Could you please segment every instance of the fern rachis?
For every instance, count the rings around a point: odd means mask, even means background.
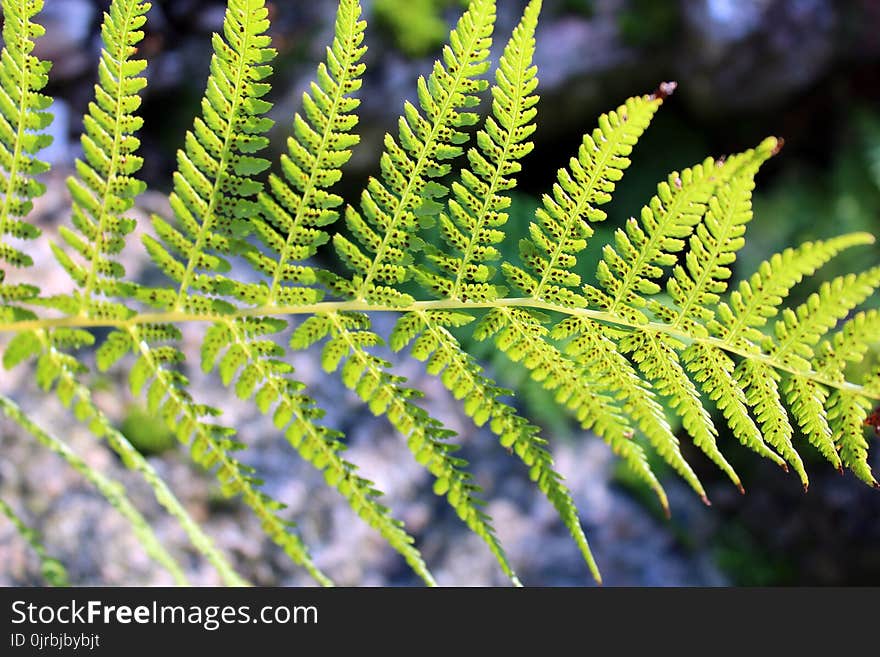
[[[505,399],[508,394],[462,346],[455,333],[467,330],[494,345],[553,393],[559,406],[604,439],[669,508],[665,492],[647,457],[652,449],[709,502],[665,414],[673,410],[696,445],[738,486],[743,485],[724,455],[722,423],[745,445],[809,481],[797,447],[803,434],[830,463],[876,486],[864,433],[880,394],[880,374],[852,381],[847,365],[863,360],[880,333],[880,314],[872,309],[856,312],[880,286],[880,268],[833,279],[793,310],[783,306],[791,291],[842,251],[874,242],[863,233],[807,243],[772,257],[736,286],[730,284],[751,216],[751,196],[760,165],[780,149],[776,138],[722,161],[709,158],[662,181],[641,214],[616,231],[596,267],[597,286],[583,283],[580,260],[640,138],[675,85],[663,84],[657,93],[630,99],[598,120],[542,200],[516,262],[498,261],[510,191],[528,153],[540,108],[532,59],[541,1],[532,0],[503,50],[491,86],[485,78],[495,22],[494,1],[473,0],[429,76],[417,82],[418,105],[406,102],[396,136],[386,135],[377,177],[370,179],[356,207],[332,191],[359,140],[356,133],[365,25],[358,0],[340,0],[333,40],[297,115],[278,171],[265,175],[271,63],[268,14],[263,0],[229,0],[222,35],[214,35],[211,69],[200,111],[178,154],[169,218],[155,216],[143,246],[169,283],[149,288],[128,280],[116,257],[135,225],[126,215],[146,186],[137,180],[139,108],[146,63],[134,58],[150,6],[140,0],[114,0],[104,18],[102,59],[82,141],[84,157],[69,182],[73,214],[53,252],[74,283],[68,296],[42,297],[36,286],[7,284],[0,269],[0,333],[10,337],[3,354],[7,368],[36,359],[37,380],[149,482],[156,495],[227,584],[245,583],[150,466],[115,428],[93,398],[88,349],[94,347],[100,371],[133,354],[129,383],[230,495],[240,495],[278,547],[322,584],[330,584],[276,501],[261,491],[259,479],[234,454],[244,448],[232,428],[214,423],[219,411],[196,400],[182,371],[181,324],[204,323],[201,368],[272,419],[279,432],[430,585],[436,583],[412,536],[380,501],[380,492],[344,457],[345,435],[322,423],[324,413],[295,375],[288,352],[320,344],[322,364],[395,428],[462,521],[485,542],[507,577],[519,585],[466,461],[456,454],[451,432],[419,405],[419,395],[372,350],[386,342],[373,328],[371,314],[394,313],[398,319],[387,340],[394,351],[406,349],[457,398],[477,426],[485,425],[529,468],[529,475],[557,511],[595,577],[600,578],[571,496],[553,465],[551,443]],[[43,186],[33,177],[47,170],[34,156],[47,142],[46,66],[31,56],[41,2],[3,0],[5,46],[0,64],[0,164],[4,178],[0,237],[37,238],[27,216]],[[93,482],[128,519],[151,555],[183,582],[182,573],[127,498],[6,398],[0,398],[0,410]],[[27,249],[2,241],[0,259],[10,269],[32,265]],[[310,259],[323,248],[333,248],[350,273],[320,270]],[[46,560],[45,550],[5,501],[1,509]],[[227,275],[237,259],[253,268],[259,282],[246,284]],[[490,111],[481,124],[475,109],[489,89]],[[424,230],[437,223],[442,241],[428,244]],[[292,319],[298,319],[288,344],[281,340]],[[348,234],[331,229],[342,214]],[[516,293],[495,281],[499,272]],[[416,299],[410,280],[427,295]]]

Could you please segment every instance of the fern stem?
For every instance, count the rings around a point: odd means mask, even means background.
[[[519,307],[590,318],[605,323],[632,329],[648,329],[677,338],[687,343],[702,343],[745,358],[764,362],[779,371],[804,377],[828,387],[856,393],[871,399],[880,400],[880,391],[868,390],[862,386],[844,381],[838,381],[814,371],[798,369],[784,363],[765,353],[757,353],[728,344],[725,340],[709,336],[696,337],[677,327],[661,322],[637,323],[608,312],[591,309],[560,306],[540,299],[524,298],[505,298],[487,302],[466,302],[450,299],[417,301],[408,306],[400,307],[375,305],[365,301],[333,301],[293,306],[272,306],[236,309],[225,315],[203,315],[178,311],[139,314],[127,319],[67,317],[31,319],[0,324],[0,333],[17,333],[25,331],[53,328],[95,328],[104,327],[129,328],[147,324],[161,324],[195,322],[212,322],[243,317],[326,314],[336,312],[389,312],[402,313],[426,310],[475,310],[505,307]]]
[[[89,465],[64,442],[46,431],[32,421],[20,407],[4,395],[0,395],[0,412],[31,435],[42,445],[58,455],[93,485],[123,517],[127,519],[146,553],[169,572],[178,586],[189,586],[187,578],[177,561],[170,555],[154,533],[149,524],[142,515],[131,503],[122,484],[109,479]]]

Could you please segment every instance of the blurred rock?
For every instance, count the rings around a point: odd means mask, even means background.
[[[73,121],[69,104],[60,98],[56,98],[48,110],[54,118],[47,132],[52,135],[53,139],[51,145],[41,151],[38,156],[42,160],[51,164],[53,168],[69,168],[73,160],[73,152],[70,137],[70,128]]]
[[[846,46],[836,43],[839,5],[825,0],[695,0],[684,3],[685,36],[675,61],[684,96],[702,112],[727,114],[758,109],[765,111],[780,104],[824,75],[834,60],[837,45]]]
[[[47,59],[53,62],[51,77],[55,82],[77,78],[95,65],[93,52],[89,45],[90,36],[93,32],[97,9],[94,2],[89,0],[56,0],[46,3],[38,19],[39,23],[45,27],[47,33],[36,42],[35,55],[42,59]]]

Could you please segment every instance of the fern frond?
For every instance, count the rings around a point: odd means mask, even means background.
[[[159,540],[146,520],[131,503],[122,484],[109,479],[90,466],[64,442],[47,432],[30,419],[11,399],[0,394],[0,412],[34,437],[39,443],[59,456],[70,466],[92,484],[129,523],[145,552],[171,574],[176,584],[187,585],[188,581],[180,565],[167,551]],[[55,560],[50,560],[51,567],[60,566]],[[47,563],[44,559],[44,574]],[[39,552],[42,559],[45,555]]]
[[[529,370],[531,378],[555,393],[555,400],[577,418],[583,428],[593,431],[607,442],[615,453],[623,459],[634,473],[656,493],[664,510],[668,511],[668,498],[650,466],[644,449],[633,440],[634,432],[618,403],[604,392],[600,376],[587,371],[562,353],[546,339],[549,332],[542,319],[523,309],[502,307],[490,311],[481,319],[474,331],[474,338],[481,341],[494,337],[494,345],[514,362],[520,363]]]
[[[342,383],[357,393],[375,415],[385,415],[389,421],[407,441],[407,445],[415,457],[435,478],[434,492],[444,496],[463,522],[485,541],[506,575],[517,585],[518,581],[497,538],[490,518],[481,508],[485,503],[477,496],[481,489],[472,482],[472,475],[464,469],[468,463],[452,453],[458,448],[447,441],[453,434],[411,401],[418,393],[401,385],[403,380],[386,371],[390,364],[365,350],[382,343],[381,337],[369,330],[369,320],[363,315],[334,313],[312,318],[311,323],[302,324],[294,334],[291,345],[300,349],[329,336],[322,350],[322,365],[327,372],[341,368]]]
[[[569,492],[554,467],[552,457],[536,427],[517,414],[511,406],[501,401],[500,396],[508,393],[486,377],[473,357],[466,353],[447,327],[465,325],[474,319],[465,313],[429,312],[406,313],[398,322],[390,338],[390,347],[397,352],[412,343],[411,353],[416,359],[427,362],[428,373],[439,376],[444,385],[456,398],[464,401],[464,411],[480,427],[488,422],[490,429],[500,438],[501,445],[516,454],[529,468],[529,475],[554,506],[580,549],[595,578],[602,581],[579,520],[577,510]]]
[[[191,542],[210,561],[227,585],[241,585],[245,583],[214,543],[189,514],[163,480],[149,463],[114,426],[93,400],[91,392],[79,379],[87,369],[81,362],[60,348],[69,349],[76,345],[91,344],[89,333],[67,336],[57,329],[53,332],[43,331],[16,336],[28,336],[9,346],[4,354],[4,367],[11,368],[27,358],[37,356],[36,383],[44,390],[54,390],[60,401],[72,410],[77,419],[88,426],[93,435],[106,441],[109,447],[118,455],[125,466],[141,475],[152,490],[157,500],[182,526]]]
[[[255,155],[269,144],[264,134],[274,125],[264,114],[273,106],[262,98],[271,88],[264,80],[273,72],[269,64],[276,55],[265,32],[269,28],[268,13],[264,0],[230,0],[224,17],[223,36],[214,33],[212,40],[214,50],[206,91],[201,103],[202,113],[186,136],[184,149],[178,151],[178,168],[174,175],[174,190],[169,198],[179,229],[157,216],[153,216],[153,225],[160,239],[144,236],[145,245],[156,263],[179,286],[175,294],[142,291],[143,300],[162,307],[198,312],[225,307],[198,294],[228,294],[250,302],[260,292],[249,285],[219,275],[230,269],[225,256],[244,249],[240,239],[252,229],[249,219],[260,211],[255,197],[263,188],[255,176],[268,168],[270,162]]]
[[[211,371],[219,358],[219,369],[225,385],[235,384],[236,394],[243,399],[254,397],[261,412],[272,415],[273,422],[303,459],[323,473],[326,482],[340,493],[359,516],[384,537],[429,585],[434,581],[418,551],[413,547],[414,539],[405,532],[401,523],[390,515],[390,510],[379,502],[380,493],[371,482],[358,475],[356,466],[343,458],[341,454],[347,448],[340,433],[319,425],[318,420],[325,414],[301,389],[305,386],[287,377],[293,367],[277,358],[285,353],[281,346],[265,338],[285,327],[286,322],[269,318],[249,318],[214,325],[205,339],[202,352],[204,370]]]
[[[720,299],[719,295],[725,291],[732,273],[729,267],[735,260],[737,251],[743,247],[746,225],[752,218],[751,199],[755,176],[762,164],[779,149],[778,139],[768,138],[755,149],[744,154],[742,169],[726,183],[720,186],[715,195],[709,202],[707,213],[690,238],[686,264],[676,266],[667,285],[667,290],[677,309],[672,312],[655,302],[650,307],[660,318],[678,328],[684,328],[696,335],[706,334],[705,324],[715,317],[711,309]]]
[[[443,50],[443,63],[436,62],[429,79],[419,78],[418,93],[422,113],[408,101],[399,122],[399,140],[386,134],[384,152],[381,158],[382,179],[371,178],[361,198],[361,212],[350,206],[346,213],[346,221],[358,244],[338,234],[332,238],[338,254],[354,274],[350,282],[335,276],[328,276],[331,288],[341,296],[388,305],[406,306],[413,299],[395,288],[405,280],[412,260],[411,251],[420,245],[415,236],[420,222],[428,222],[448,190],[436,180],[451,172],[449,161],[459,156],[468,137],[462,130],[478,121],[476,113],[467,110],[479,104],[478,94],[488,86],[481,77],[490,66],[487,60],[495,19],[495,2],[491,0],[474,0],[450,35],[450,42]]]
[[[515,176],[521,169],[519,161],[534,148],[528,139],[535,128],[537,96],[532,94],[538,82],[532,62],[534,53],[534,34],[542,3],[537,0],[529,3],[499,61],[492,93],[492,114],[477,135],[477,146],[468,150],[469,168],[460,173],[461,182],[454,182],[447,212],[440,214],[441,233],[447,246],[456,256],[447,255],[443,250],[427,246],[428,258],[434,267],[420,266],[413,269],[415,278],[427,290],[445,298],[485,302],[497,299],[499,289],[489,283],[494,271],[485,263],[498,259],[498,251],[493,247],[505,237],[499,229],[506,223],[509,199],[504,193],[516,186]],[[464,410],[479,427],[487,422],[504,447],[512,450],[530,469],[530,475],[556,508],[581,550],[595,577],[599,576],[570,495],[553,466],[552,457],[538,434],[538,429],[516,413],[514,409],[499,399],[506,392],[485,376],[476,361],[466,353],[447,327],[464,325],[474,318],[463,313],[415,312],[402,315],[391,336],[391,348],[397,352],[412,342],[412,356],[427,363],[428,373],[436,375],[457,399],[464,399]]]
[[[730,304],[723,302],[719,305],[719,321],[710,323],[710,329],[728,344],[738,348],[754,350],[766,337],[759,329],[778,313],[782,303],[792,288],[843,251],[854,246],[874,243],[873,237],[865,233],[855,233],[824,241],[808,242],[795,249],[787,249],[762,263],[754,274],[741,282],[730,298]]]
[[[550,334],[553,339],[560,340],[572,338],[565,350],[584,370],[589,372],[601,382],[599,389],[623,402],[623,409],[636,423],[658,453],[696,492],[708,504],[706,492],[696,475],[681,453],[679,443],[672,431],[662,407],[648,384],[640,378],[629,362],[620,352],[616,343],[605,334],[610,332],[594,321],[584,318],[568,318],[555,326]]]
[[[862,276],[839,278],[823,286],[803,304],[793,311],[787,311],[786,316],[777,325],[777,334],[783,338],[771,352],[775,358],[787,363],[794,363],[800,371],[803,363],[832,383],[845,383],[844,370],[848,362],[860,362],[871,343],[877,343],[880,332],[880,318],[876,309],[861,313],[844,323],[838,331],[813,348],[839,321],[869,297],[880,283],[877,270],[870,270]],[[865,396],[845,391],[830,395],[827,388],[804,375],[796,373],[790,376],[786,389],[787,397],[799,425],[812,443],[836,467],[848,466],[863,481],[874,485],[874,479],[867,461],[867,447],[862,426],[871,405]]]
[[[695,445],[699,448],[727,475],[740,491],[744,492],[740,478],[717,446],[718,431],[708,410],[704,407],[699,392],[683,367],[677,351],[681,344],[658,332],[650,330],[638,330],[618,342],[622,352],[632,357],[639,369],[661,395],[669,400],[669,406],[682,418],[682,425],[692,438]]]
[[[828,390],[815,381],[806,376],[794,375],[788,377],[784,384],[786,399],[800,429],[814,447],[835,467],[842,473],[843,467],[835,444],[833,432],[827,418],[826,405],[828,397]]]
[[[0,511],[12,524],[21,537],[30,545],[40,560],[42,577],[50,586],[61,587],[70,586],[68,574],[62,563],[55,558],[50,556],[43,544],[37,532],[26,524],[6,501],[0,498]]]
[[[144,244],[156,264],[179,286],[177,290],[137,288],[137,299],[155,306],[209,313],[229,309],[226,303],[189,292],[191,286],[204,293],[227,293],[246,298],[254,292],[245,283],[237,283],[215,274],[229,269],[222,256],[240,248],[238,240],[249,230],[246,220],[258,207],[253,198],[263,187],[252,177],[268,168],[268,162],[253,155],[269,143],[263,135],[273,123],[262,116],[272,106],[261,99],[270,89],[263,81],[272,71],[267,64],[275,55],[269,44],[266,3],[255,0],[230,0],[224,19],[223,36],[213,35],[214,54],[201,112],[187,136],[185,148],[178,152],[178,166],[170,201],[182,231],[155,215],[152,222],[160,240],[145,235]],[[146,402],[153,413],[161,410],[164,421],[201,466],[214,471],[226,495],[241,494],[243,500],[258,517],[267,535],[296,563],[303,566],[320,584],[330,584],[330,580],[315,566],[300,538],[292,532],[292,526],[277,515],[284,505],[261,492],[254,474],[230,453],[242,447],[231,438],[233,431],[203,419],[220,414],[216,409],[195,402],[186,390],[188,380],[174,368],[183,360],[183,353],[173,344],[181,338],[175,326],[128,327],[111,335],[101,348],[98,359],[104,370],[130,351],[139,357],[130,375],[131,388],[138,393],[149,385]]]
[[[846,381],[845,372],[848,363],[860,363],[872,344],[876,344],[880,339],[880,311],[872,309],[867,311],[860,312],[847,321],[833,334],[825,339],[815,350],[816,354],[812,363],[814,370],[838,383]]]
[[[769,340],[758,328],[775,315],[791,288],[845,249],[858,244],[872,243],[871,235],[854,234],[822,242],[807,243],[796,249],[789,249],[763,263],[755,274],[743,281],[731,295],[730,304],[722,303],[719,307],[719,320],[710,322],[710,330],[735,347],[753,352],[761,352],[756,343]],[[761,425],[761,430],[767,441],[797,472],[805,488],[808,486],[808,478],[800,458],[792,442],[794,433],[779,390],[780,377],[768,364],[746,359],[737,368],[736,377]],[[824,412],[813,417],[807,410],[811,401],[800,402],[795,391],[786,386],[798,422],[820,450],[836,466],[839,462],[820,419]],[[803,394],[811,386],[802,382],[793,384]]]
[[[662,181],[650,202],[603,246],[595,286],[582,284],[579,261],[641,135],[675,84],[666,82],[654,95],[633,98],[603,116],[556,179],[519,246],[520,265],[502,261],[499,269],[517,291],[510,299],[495,278],[510,198],[535,129],[537,73],[533,60],[541,0],[531,0],[503,51],[493,81],[490,116],[476,128],[495,22],[494,1],[472,0],[429,76],[418,81],[418,103],[406,103],[395,137],[385,136],[379,176],[370,179],[357,207],[346,206],[346,236],[325,230],[339,218],[343,198],[333,191],[355,146],[365,29],[359,0],[340,0],[332,43],[294,121],[278,173],[262,178],[270,163],[258,156],[267,145],[271,49],[265,0],[228,0],[221,34],[214,35],[211,67],[201,111],[178,154],[169,218],[152,217],[155,236],[143,239],[149,258],[170,280],[168,287],[145,287],[127,279],[117,256],[135,224],[126,216],[144,185],[136,179],[140,97],[146,64],[135,57],[149,3],[142,0],[112,0],[102,26],[104,46],[75,176],[69,180],[74,217],[53,252],[74,283],[71,293],[42,297],[32,284],[3,285],[7,272],[0,270],[0,332],[13,335],[3,354],[6,367],[36,358],[36,377],[146,480],[227,583],[243,583],[150,467],[93,402],[84,350],[95,346],[100,371],[133,354],[128,383],[230,495],[240,495],[274,541],[321,584],[330,584],[252,470],[239,461],[234,429],[215,423],[220,410],[195,400],[184,372],[181,323],[206,322],[201,365],[243,400],[252,400],[295,448],[429,585],[435,583],[412,537],[380,501],[380,492],[343,457],[345,437],[320,422],[324,415],[293,371],[283,338],[293,315],[303,316],[288,345],[296,350],[322,342],[322,365],[397,429],[463,522],[485,541],[506,575],[518,584],[477,488],[447,429],[416,403],[418,396],[373,349],[383,344],[367,313],[399,314],[389,342],[394,351],[407,346],[458,400],[477,426],[487,425],[530,469],[530,476],[555,507],[597,579],[598,573],[570,494],[557,473],[547,443],[457,339],[457,330],[479,318],[473,333],[519,364],[586,428],[598,434],[658,496],[668,513],[668,501],[647,457],[652,448],[705,499],[705,492],[678,444],[662,402],[678,415],[694,442],[742,491],[741,481],[721,452],[719,433],[703,395],[718,408],[738,441],[809,482],[797,445],[797,426],[832,464],[874,484],[864,429],[867,412],[880,396],[880,369],[856,384],[851,379],[880,333],[880,310],[857,310],[880,287],[880,267],[826,282],[798,308],[783,307],[789,292],[844,250],[873,241],[864,233],[808,243],[773,256],[731,290],[733,268],[752,214],[752,194],[759,168],[782,144],[774,138],[722,161],[709,158]],[[0,71],[0,239],[37,236],[26,217],[42,187],[33,177],[47,169],[35,156],[47,142],[48,98],[40,94],[49,67],[31,56],[40,0],[0,0],[5,18]],[[309,261],[330,240],[349,275],[320,270]],[[0,243],[0,260],[14,266],[30,265],[27,248]],[[147,531],[138,536],[157,560],[180,572]],[[256,283],[230,276],[234,257],[251,265]],[[81,469],[82,464],[62,443],[37,438]],[[439,241],[428,245],[419,230],[439,221]],[[137,512],[114,498],[137,525]],[[419,285],[432,300],[413,298]]]
[[[176,341],[181,338],[175,327],[152,326],[145,329],[131,326],[125,333],[117,331],[113,354],[104,353],[101,362],[102,369],[106,369],[128,351],[136,352],[138,359],[130,372],[130,383],[133,394],[138,395],[146,388],[147,407],[150,412],[159,415],[182,444],[188,448],[194,461],[207,470],[212,471],[219,482],[223,493],[228,496],[240,495],[243,501],[259,519],[266,535],[281,548],[293,562],[305,568],[316,581],[324,585],[330,585],[330,579],[317,568],[302,541],[293,531],[293,525],[277,515],[286,506],[259,489],[261,482],[254,477],[252,469],[237,460],[232,453],[244,447],[233,439],[234,430],[205,420],[220,415],[220,410],[196,402],[187,390],[188,379],[174,367],[183,360],[183,354],[174,346],[167,343],[169,339]]]
[[[361,101],[352,96],[360,89],[365,66],[360,61],[367,50],[362,44],[365,24],[361,19],[361,7],[358,0],[341,0],[337,13],[334,40],[327,52],[327,61],[319,66],[316,82],[311,84],[311,93],[303,93],[304,117],[297,113],[294,118],[293,135],[288,141],[288,153],[281,158],[282,177],[272,173],[269,177],[269,189],[258,196],[264,220],[252,219],[256,232],[273,256],[251,251],[246,255],[256,269],[271,278],[264,296],[253,299],[265,305],[293,305],[318,301],[319,291],[308,286],[316,282],[314,269],[300,262],[314,255],[320,245],[328,240],[321,228],[337,221],[342,198],[328,191],[341,177],[341,169],[351,157],[351,150],[360,140],[353,130],[359,121],[354,113]],[[300,284],[294,287],[283,283]]]
[[[799,370],[810,370],[809,360],[815,355],[813,347],[832,329],[855,308],[868,299],[880,285],[880,267],[876,267],[857,275],[853,274],[838,277],[829,282],[823,283],[818,292],[813,294],[802,304],[793,310],[785,310],[781,319],[775,325],[776,344],[768,351],[774,360]]]
[[[46,187],[35,177],[49,170],[49,165],[37,158],[38,152],[52,143],[52,137],[43,131],[51,124],[53,117],[47,110],[53,99],[39,92],[46,86],[51,63],[42,61],[32,54],[35,39],[45,33],[44,27],[32,21],[44,6],[42,0],[3,0],[3,48],[0,54],[0,183],[2,198],[0,209],[0,262],[15,267],[30,267],[33,263],[31,256],[3,240],[7,235],[17,239],[34,240],[41,232],[26,220],[33,206],[33,200],[44,193]],[[0,271],[0,303],[19,302],[36,296],[38,289],[31,285],[4,285],[2,269]]]
[[[86,267],[76,263],[59,247],[52,245],[56,257],[77,285],[78,291],[73,297],[40,300],[45,304],[66,313],[91,318],[125,318],[136,314],[122,304],[94,299],[97,293],[110,294],[118,292],[115,281],[125,275],[120,264],[108,258],[124,248],[125,237],[134,227],[134,222],[124,217],[145,185],[131,177],[143,162],[135,153],[140,143],[133,135],[143,122],[134,113],[140,105],[139,93],[146,83],[140,75],[146,67],[145,62],[131,58],[144,34],[138,29],[144,24],[150,4],[128,0],[114,0],[104,18],[102,29],[103,48],[94,99],[84,120],[86,131],[81,140],[86,160],[77,162],[78,179],[71,177],[67,183],[73,199],[72,221],[77,233],[62,226],[61,235],[86,262]],[[54,389],[62,403],[73,407],[77,416],[88,424],[96,436],[105,439],[127,466],[138,471],[150,485],[161,504],[180,521],[196,548],[204,554],[228,584],[239,585],[244,583],[207,535],[203,533],[153,469],[112,425],[91,400],[91,392],[77,380],[88,369],[74,357],[62,352],[93,344],[94,339],[88,332],[59,329],[19,335],[20,345],[11,344],[4,356],[4,363],[8,368],[27,358],[38,355],[38,379],[45,389]],[[106,358],[107,346],[103,346],[98,358]],[[108,347],[119,346],[118,340],[109,339]]]
[[[531,297],[566,306],[586,306],[586,300],[572,289],[580,285],[581,277],[573,271],[577,265],[577,255],[586,248],[588,240],[594,233],[589,221],[603,221],[607,215],[597,207],[609,202],[616,183],[630,163],[628,156],[663,101],[660,95],[631,98],[616,110],[600,116],[599,125],[591,134],[586,134],[576,156],[570,159],[568,168],[560,169],[551,195],[543,195],[543,206],[536,211],[537,222],[530,223],[530,237],[520,241],[520,257],[532,273],[508,263],[502,265],[506,277],[515,287]]]
[[[744,360],[736,368],[735,377],[739,385],[745,392],[747,403],[753,410],[755,418],[760,424],[760,428],[765,440],[797,473],[805,490],[809,487],[809,481],[803,463],[793,444],[794,431],[783,403],[779,388],[780,375],[766,363]]]
[[[676,265],[666,287],[676,307],[672,310],[653,299],[649,305],[652,312],[674,328],[695,336],[708,335],[707,324],[715,319],[714,307],[727,287],[736,253],[743,246],[746,224],[752,219],[751,198],[755,176],[763,163],[779,150],[777,139],[769,138],[752,151],[748,151],[739,158],[737,174],[719,186],[715,195],[709,200],[707,213],[691,235],[685,265]],[[786,461],[769,446],[767,442],[787,456],[799,473],[803,473],[802,464],[790,444],[790,426],[778,412],[782,411],[775,384],[764,370],[752,370],[755,377],[762,373],[761,384],[766,394],[762,398],[759,391],[747,397],[743,384],[734,379],[735,363],[720,349],[695,342],[682,352],[685,369],[695,378],[725,416],[734,434],[743,444],[787,469]],[[769,431],[764,436],[749,414],[748,405],[757,406],[762,406],[758,410]]]
[[[868,445],[865,433],[865,422],[873,406],[865,396],[842,390],[836,390],[827,402],[828,421],[835,437],[835,443],[839,451],[841,462],[853,472],[859,479],[876,488],[880,488],[868,463]]]
[[[147,62],[133,57],[143,36],[142,28],[151,5],[141,0],[115,0],[105,14],[102,29],[103,47],[95,90],[95,96],[84,119],[85,131],[81,139],[85,159],[76,161],[78,177],[69,177],[68,185],[72,198],[72,221],[77,233],[63,226],[59,234],[85,261],[85,266],[75,265],[67,258],[61,260],[81,289],[82,313],[89,314],[93,293],[112,294],[117,283],[125,275],[124,268],[113,257],[125,247],[125,236],[134,229],[135,222],[124,216],[147,185],[134,177],[144,162],[136,153],[140,142],[134,135],[142,126],[143,120],[135,114],[141,103],[140,93],[147,84],[143,74]]]
[[[270,284],[247,285],[248,295],[233,293],[251,303],[292,305],[317,301],[321,293],[309,285],[315,282],[314,269],[299,262],[311,256],[327,238],[320,228],[336,220],[341,199],[328,190],[342,177],[339,170],[351,156],[350,148],[357,143],[355,110],[360,102],[352,96],[361,85],[364,22],[360,20],[361,8],[357,0],[344,0],[337,11],[335,40],[327,52],[327,61],[318,67],[318,80],[303,97],[305,117],[296,114],[287,154],[280,159],[283,176],[269,175],[269,190],[257,194],[262,216],[250,218],[258,236],[273,256],[248,248],[244,254],[254,269],[270,278]],[[225,386],[234,384],[236,394],[243,399],[254,398],[261,412],[272,415],[274,423],[300,455],[325,475],[325,480],[344,496],[356,513],[398,549],[428,583],[434,583],[419,554],[411,545],[413,540],[378,501],[378,493],[370,482],[357,475],[357,467],[340,456],[345,447],[340,434],[316,423],[324,414],[302,390],[304,386],[290,377],[294,369],[285,362],[286,351],[271,338],[287,328],[287,322],[279,319],[252,317],[241,320],[219,321],[207,332],[202,349],[202,368],[207,372],[217,368]]]
[[[701,343],[695,343],[682,352],[682,358],[686,369],[723,414],[735,437],[744,445],[783,468],[788,469],[785,460],[768,447],[761,432],[749,414],[747,397],[734,375],[736,363],[721,350]]]
[[[541,8],[541,0],[533,0],[527,7],[500,59],[492,88],[492,112],[476,137],[477,145],[466,152],[471,169],[462,169],[460,176],[461,182],[452,183],[453,197],[449,200],[447,211],[440,214],[441,234],[447,249],[428,247],[427,256],[433,267],[421,266],[415,270],[415,277],[427,291],[446,298],[479,301],[491,301],[498,297],[499,290],[490,282],[495,270],[486,264],[497,260],[500,254],[494,246],[503,240],[504,234],[500,229],[507,221],[510,198],[504,193],[516,187],[515,175],[522,169],[519,161],[532,151],[533,145],[529,138],[536,128],[534,121],[537,111],[538,96],[533,93],[538,84],[537,69],[532,64],[535,46],[534,36]]]
[[[584,290],[590,303],[639,324],[648,322],[643,310],[648,303],[644,297],[658,294],[662,290],[656,281],[662,277],[666,268],[676,264],[694,230],[702,221],[711,198],[720,187],[730,181],[750,155],[745,153],[730,157],[723,161],[709,158],[691,168],[669,174],[667,181],[658,184],[658,192],[641,211],[639,220],[630,217],[624,229],[616,229],[614,243],[606,245],[597,268],[597,278],[605,292],[588,285]]]

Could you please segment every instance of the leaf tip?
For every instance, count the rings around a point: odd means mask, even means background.
[[[663,101],[674,93],[677,88],[678,83],[674,81],[665,81],[660,83],[660,84],[650,98]]]
[[[771,156],[776,156],[783,148],[785,144],[785,140],[780,137],[775,139],[775,144],[771,151]]]

